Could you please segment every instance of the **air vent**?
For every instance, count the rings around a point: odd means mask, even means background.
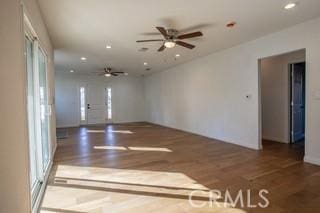
[[[145,52],[149,50],[149,48],[143,47],[138,50],[141,52]]]

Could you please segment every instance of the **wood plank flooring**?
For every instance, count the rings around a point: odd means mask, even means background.
[[[59,140],[53,166],[41,208],[41,212],[81,213],[86,212],[100,213],[107,212],[232,212],[320,212],[320,167],[302,162],[303,156],[303,148],[302,144],[290,145],[264,141],[264,151],[256,151],[181,131],[146,123],[133,123],[120,125],[94,126],[68,129],[70,137]],[[250,188],[250,196],[243,196],[245,205],[238,202],[236,206],[232,206],[225,200],[227,191],[234,200],[241,189],[246,194]],[[255,207],[250,209],[247,204],[253,205],[263,201],[258,194],[263,188],[270,192],[264,196],[270,201],[270,205],[266,208]],[[195,191],[192,201],[198,207],[193,207],[188,200],[191,191]],[[213,197],[218,201],[213,204],[208,199]],[[209,190],[218,190],[222,192],[220,197],[216,191]]]

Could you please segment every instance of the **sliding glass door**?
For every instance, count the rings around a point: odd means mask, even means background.
[[[39,65],[39,88],[40,110],[41,130],[42,158],[43,170],[45,171],[48,165],[49,161],[49,119],[50,109],[48,103],[48,98],[47,77],[47,70],[46,57],[42,50],[40,48],[38,49],[39,55],[38,53]]]
[[[30,34],[26,33],[25,41],[27,77],[27,103],[28,123],[29,145],[30,177],[31,195],[32,193],[33,202],[35,201],[40,190],[45,176],[47,172],[50,159],[50,130],[49,126],[50,122],[50,108],[48,102],[47,72],[47,57],[39,45],[39,42],[33,37]]]
[[[29,139],[29,146],[30,158],[29,156],[30,164],[30,182],[32,194],[34,194],[33,192],[38,188],[39,184],[37,172],[37,168],[36,164],[37,160],[36,137],[35,128],[36,130],[35,117],[36,113],[35,104],[34,89],[33,60],[33,54],[34,56],[33,48],[33,44],[32,40],[28,37],[27,36],[25,40],[26,52],[27,78],[27,107],[28,117]]]

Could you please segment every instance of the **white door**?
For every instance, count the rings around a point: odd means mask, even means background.
[[[107,121],[107,106],[106,104],[105,85],[97,83],[90,83],[88,84],[87,85],[87,123],[90,124],[99,124],[106,123]]]

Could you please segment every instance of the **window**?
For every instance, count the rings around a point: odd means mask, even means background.
[[[85,121],[86,119],[86,107],[85,109],[86,102],[85,98],[86,94],[85,91],[85,87],[80,87],[80,113],[81,121]]]
[[[106,97],[107,101],[107,119],[110,120],[112,119],[112,92],[111,88],[107,88],[107,99]]]

